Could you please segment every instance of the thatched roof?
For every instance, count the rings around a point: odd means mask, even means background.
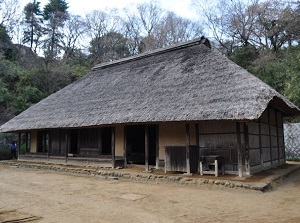
[[[286,115],[300,115],[299,109],[285,98],[260,80],[222,55],[203,44],[203,39],[198,39],[187,43],[109,63],[95,66],[91,72],[82,78],[34,105],[2,126],[0,131],[15,131],[31,129],[72,128],[127,123],[168,122],[175,121],[220,120],[251,120],[259,118],[270,103]]]

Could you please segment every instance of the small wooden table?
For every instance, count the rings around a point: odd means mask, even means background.
[[[225,169],[224,161],[224,157],[220,155],[210,155],[208,156],[204,156],[200,157],[202,158],[200,162],[200,175],[207,174],[215,174],[216,177],[218,177],[219,171],[219,164],[221,168],[222,175],[224,175]],[[205,164],[207,168],[205,171],[203,168],[203,164]],[[210,167],[214,167],[214,169],[210,169]]]

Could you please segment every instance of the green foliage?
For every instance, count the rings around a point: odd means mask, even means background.
[[[254,60],[258,57],[258,53],[255,47],[248,45],[250,46],[242,46],[235,49],[231,57],[230,58],[236,63],[242,67],[243,67],[246,69],[250,66],[253,61]]]
[[[40,2],[36,2],[35,0],[34,1],[29,3],[24,7],[25,21],[25,27],[23,39],[23,43],[30,43],[30,48],[36,52],[36,47],[40,44],[39,40],[40,38],[43,34],[43,29],[42,25],[43,21],[42,16],[43,16],[42,12],[40,8]],[[33,49],[33,46],[34,42],[35,44],[35,48]]]
[[[114,60],[126,57],[130,55],[129,49],[127,44],[127,40],[122,34],[114,32],[110,32],[98,38],[95,38],[90,42],[90,46],[89,51],[91,53],[91,57],[93,61],[101,62],[105,62]]]
[[[44,16],[45,20],[49,20],[52,17],[58,17],[65,18],[63,14],[66,13],[68,8],[69,8],[68,3],[64,0],[49,0],[49,2],[44,8]]]
[[[49,0],[49,2],[44,8],[44,18],[47,22],[46,27],[47,32],[45,33],[47,37],[44,41],[44,51],[45,57],[49,60],[56,58],[60,51],[61,45],[60,43],[64,37],[62,28],[63,28],[65,22],[69,17],[67,10],[69,6],[65,0]]]
[[[5,27],[1,24],[0,25],[0,46],[3,47],[6,45],[10,45],[12,42],[11,43],[11,38],[9,36]]]
[[[276,90],[287,97],[290,100],[298,106],[300,106],[300,51],[300,46],[295,46],[280,50],[277,54],[269,52],[263,54],[262,52],[260,56],[249,69],[255,75],[271,86]]]
[[[300,162],[300,158],[298,157],[291,157],[293,158],[288,158],[287,161],[289,161]]]
[[[72,66],[71,69],[71,77],[73,81],[77,80],[82,77],[86,74],[88,73],[89,69],[87,66],[85,66],[78,64],[76,64]]]

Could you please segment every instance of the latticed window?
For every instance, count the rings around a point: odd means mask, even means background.
[[[290,124],[284,124],[284,132],[285,144],[286,156],[287,158],[296,157],[300,157],[300,123],[292,123]]]

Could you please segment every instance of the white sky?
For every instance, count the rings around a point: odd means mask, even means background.
[[[106,8],[115,8],[122,9],[126,7],[130,7],[130,5],[140,3],[146,2],[150,2],[150,0],[66,0],[69,4],[69,13],[84,16],[85,14],[94,10],[102,10]],[[197,18],[197,14],[191,5],[192,0],[157,0],[163,9],[174,12],[178,15],[186,18],[193,19]],[[22,8],[28,3],[32,0],[20,0]],[[50,1],[48,0],[38,0],[41,4],[42,8]]]

